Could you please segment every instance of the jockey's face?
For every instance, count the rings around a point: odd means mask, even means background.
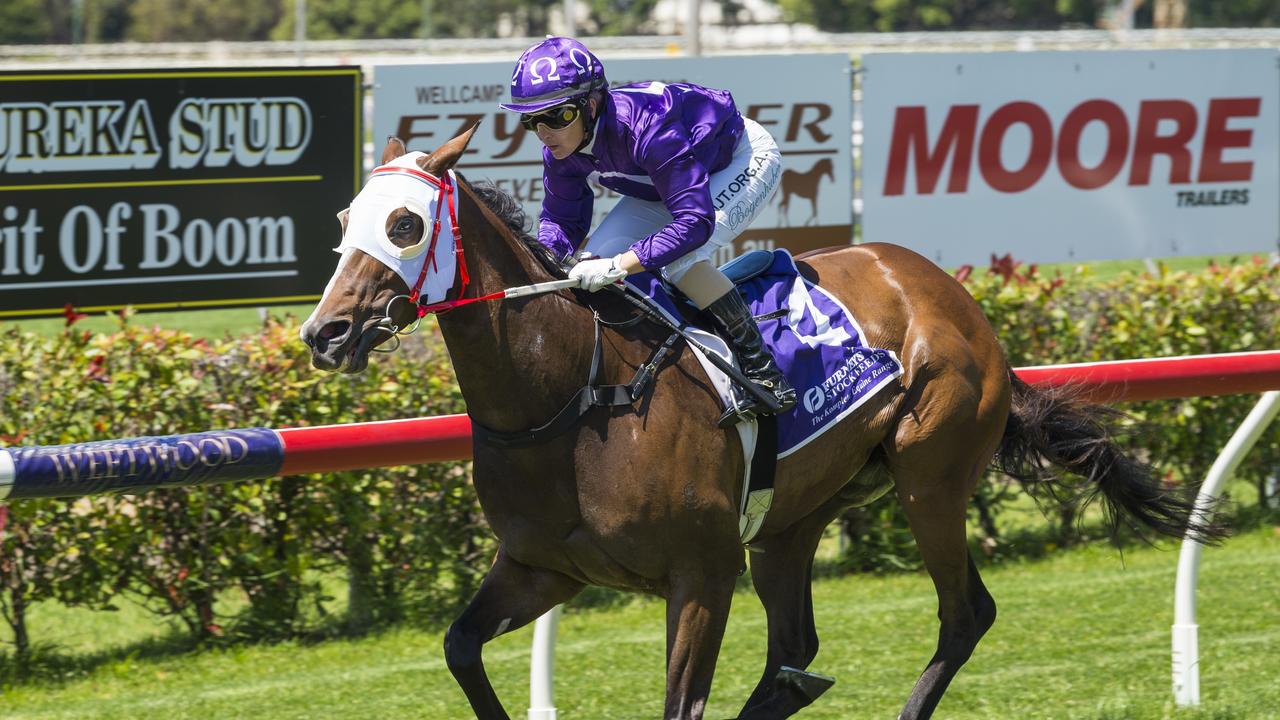
[[[570,156],[581,144],[585,135],[586,114],[580,114],[575,120],[564,128],[554,129],[544,122],[536,125],[536,134],[538,138],[551,152],[555,159],[562,160]],[[595,99],[589,100],[590,114],[595,115],[596,104]]]

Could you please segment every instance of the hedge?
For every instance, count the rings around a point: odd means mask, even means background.
[[[473,593],[495,549],[469,482],[468,463],[447,464],[152,492],[139,496],[14,502],[0,546],[0,609],[14,634],[18,658],[29,652],[24,610],[39,601],[107,609],[126,598],[163,616],[176,617],[197,640],[289,637],[333,628],[358,630],[401,621],[433,624],[451,616]],[[236,427],[322,424],[463,412],[464,406],[439,335],[428,328],[393,355],[379,356],[361,376],[332,375],[313,370],[292,321],[269,320],[259,332],[212,341],[145,326],[126,316],[112,333],[92,334],[73,327],[53,337],[8,330],[0,347],[0,441],[7,445],[53,444]],[[1280,269],[1259,258],[1191,273],[1160,272],[1098,281],[1085,270],[1050,277],[1003,257],[982,272],[963,267],[958,275],[992,320],[1014,366],[1280,348]],[[1127,407],[1135,433],[1123,442],[1175,482],[1196,482],[1256,399],[1238,396],[1141,403]],[[842,522],[851,539],[844,566],[854,570],[914,567],[918,561],[898,503],[884,502],[848,514]],[[973,520],[987,555],[1000,556],[1002,511],[1018,495],[1007,482],[995,477],[978,493]],[[1280,465],[1280,429],[1272,428],[1237,473],[1258,488],[1258,503],[1266,505],[1267,480]],[[346,577],[347,612],[335,617],[322,578]],[[1063,509],[1049,508],[1060,541],[1078,539],[1077,519]]]
[[[136,496],[24,501],[13,504],[0,549],[1,607],[23,653],[31,646],[24,630],[24,608],[44,600],[107,609],[123,597],[135,600],[161,615],[177,617],[196,638],[292,636],[340,620],[357,627],[404,619],[438,620],[450,614],[475,588],[493,548],[468,481],[468,464],[449,464],[157,491]],[[126,323],[117,332],[96,335],[71,329],[50,338],[8,330],[0,354],[0,439],[7,444],[49,444],[238,427],[320,424],[463,412],[464,407],[440,340],[427,332],[358,376],[335,376],[313,370],[293,324],[271,321],[259,333],[217,341]],[[326,618],[324,590],[315,578],[341,570],[348,579],[349,613],[343,618]],[[220,611],[219,599],[239,589],[248,603],[229,618]]]

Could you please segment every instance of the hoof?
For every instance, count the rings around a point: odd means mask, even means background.
[[[775,679],[775,685],[791,688],[811,702],[819,697],[829,689],[835,682],[835,678],[790,667],[782,666]]]

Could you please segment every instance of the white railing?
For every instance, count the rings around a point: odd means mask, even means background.
[[[1185,539],[1181,549],[1176,578],[1174,620],[1172,628],[1172,654],[1173,688],[1176,703],[1180,706],[1194,706],[1200,704],[1199,676],[1198,627],[1196,620],[1196,590],[1203,545],[1191,539]],[[1204,521],[1208,519],[1213,501],[1248,452],[1280,411],[1280,391],[1271,391],[1264,394],[1216,459],[1198,493],[1194,520]]]

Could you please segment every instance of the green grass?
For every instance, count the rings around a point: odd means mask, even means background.
[[[999,619],[944,698],[936,717],[966,719],[1280,719],[1280,529],[1267,525],[1205,552],[1199,595],[1203,707],[1193,711],[1175,710],[1170,691],[1170,629],[1176,548],[1128,550],[1123,557],[1104,545],[1057,553],[1046,560],[988,568],[983,574],[999,605]],[[134,611],[99,615],[50,606],[37,609],[36,634],[91,658],[73,679],[9,687],[0,698],[0,716],[7,718],[113,718],[177,720],[181,718],[463,718],[471,714],[443,664],[440,633],[405,629],[356,640],[239,647],[191,655],[165,648],[145,618]],[[837,676],[838,685],[798,717],[814,719],[893,718],[933,648],[937,628],[932,584],[922,575],[826,579],[815,584],[816,617],[824,645],[812,669]],[[659,717],[663,687],[663,606],[658,600],[641,599],[621,607],[572,613],[562,620],[557,655],[557,705],[564,720]],[[765,654],[764,617],[754,594],[738,593],[706,717],[732,717],[756,681]],[[488,644],[484,660],[512,717],[522,717],[527,703],[530,631],[527,627]],[[124,646],[147,637],[149,644]]]
[[[186,331],[197,337],[218,338],[228,334],[239,335],[261,327],[263,320],[260,308],[233,308],[227,309],[140,313],[129,320],[134,324]],[[60,332],[66,327],[65,319],[61,316],[54,318],[0,322],[0,331],[15,326],[26,332],[34,332],[48,335]],[[107,313],[96,313],[77,322],[75,327],[94,332],[111,332],[118,327],[119,319]],[[279,318],[289,314],[304,320],[312,311],[314,304],[295,304],[266,307],[266,312]]]

